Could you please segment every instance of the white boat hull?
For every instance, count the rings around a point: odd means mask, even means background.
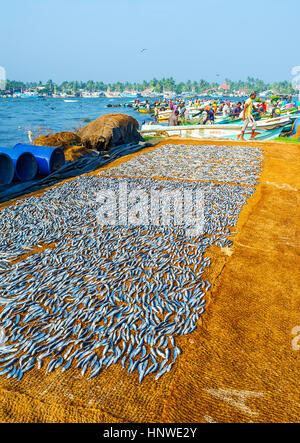
[[[143,136],[155,135],[178,136],[185,138],[205,139],[209,138],[238,140],[241,133],[241,125],[230,125],[201,125],[179,126],[148,125],[143,125],[141,131],[140,131]],[[280,134],[282,129],[280,128],[275,131],[266,130],[262,128],[258,128],[256,131],[256,137],[262,139],[270,139],[278,137]],[[251,130],[244,135],[246,139],[250,138],[251,134]]]

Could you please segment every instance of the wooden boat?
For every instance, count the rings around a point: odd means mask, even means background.
[[[138,112],[145,114],[151,114],[155,111],[154,110],[153,108],[148,109],[144,108],[140,108],[136,110],[138,110]]]
[[[141,97],[141,94],[139,93],[123,93],[120,95],[124,98],[137,98]]]
[[[155,136],[159,135],[176,136],[184,138],[193,138],[197,139],[206,138],[235,140],[239,140],[241,135],[241,125],[202,125],[180,126],[147,125],[143,125],[140,132],[142,136]],[[270,130],[261,128],[257,128],[255,135],[257,140],[271,140],[277,137],[279,137],[282,131],[282,127]],[[245,140],[251,139],[252,130],[245,132]]]
[[[170,116],[171,116],[172,112],[172,110],[167,110],[165,111],[160,111],[158,115],[158,119],[160,123],[161,122],[168,121]]]
[[[282,117],[275,118],[263,119],[257,120],[257,128],[261,129],[270,130],[275,129],[289,125],[292,121],[290,117],[286,116],[280,116]],[[221,121],[216,121],[216,125],[212,125],[215,127],[219,125],[225,125],[229,127],[236,126],[236,125],[240,126],[240,129],[243,125],[243,121],[241,118],[234,120],[233,120],[229,118]]]
[[[257,124],[257,129],[270,130],[281,128],[285,126],[290,124],[291,122],[290,118],[286,116],[281,117],[268,119],[262,119],[256,122]],[[237,124],[238,123],[234,122],[227,125],[230,127]],[[243,125],[243,121],[242,120],[239,124],[241,128]]]

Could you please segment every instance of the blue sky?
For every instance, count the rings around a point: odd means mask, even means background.
[[[105,82],[122,81],[139,81],[172,76],[178,81],[206,79],[210,81],[223,80],[227,77],[235,80],[244,79],[248,76],[261,78],[266,81],[291,80],[291,68],[300,64],[299,39],[300,0],[252,0],[244,2],[239,0],[98,0],[8,0],[1,4],[0,47],[0,66],[5,67],[9,79],[34,81],[51,79],[58,82],[65,80],[101,80]],[[140,52],[142,48],[149,48],[144,53]]]

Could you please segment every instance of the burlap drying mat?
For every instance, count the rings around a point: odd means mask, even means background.
[[[264,153],[264,168],[258,188],[240,215],[238,228],[239,234],[234,238],[234,251],[217,248],[210,252],[213,265],[209,268],[207,277],[213,284],[210,294],[210,301],[202,318],[202,323],[193,334],[180,338],[179,345],[184,350],[172,371],[156,381],[152,375],[139,386],[137,373],[129,374],[118,365],[112,365],[95,379],[87,380],[75,369],[62,374],[59,370],[45,376],[43,370],[32,370],[19,382],[0,376],[0,422],[288,422],[299,421],[300,400],[299,395],[299,370],[300,352],[292,348],[293,328],[300,325],[300,228],[299,205],[300,173],[300,145],[271,143],[256,143],[251,146],[261,146]],[[172,140],[172,143],[208,144],[207,141]],[[109,167],[127,160],[129,156],[109,165]],[[215,141],[211,144],[235,144]]]

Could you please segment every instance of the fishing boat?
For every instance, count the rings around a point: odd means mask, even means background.
[[[122,97],[121,93],[117,92],[115,92],[108,90],[109,91],[105,92],[105,96],[108,98],[118,98]]]
[[[257,126],[258,129],[267,130],[271,130],[275,129],[282,128],[285,126],[290,124],[291,122],[290,118],[286,116],[282,117],[267,119],[262,119],[256,122]],[[242,118],[240,123],[234,122],[228,124],[229,128],[233,125],[239,124],[242,128],[243,124]]]
[[[25,93],[16,93],[12,96],[15,98],[20,98],[24,99],[29,98],[39,98],[39,95],[32,93],[29,92]]]
[[[171,100],[175,98],[176,97],[176,93],[171,91],[165,91],[163,94],[163,98],[167,100]]]
[[[139,93],[127,93],[125,92],[121,94],[121,97],[126,98],[137,98],[141,97],[141,94]]]
[[[257,127],[263,129],[276,129],[280,127],[283,127],[291,123],[298,117],[292,117],[288,115],[284,115],[276,118],[262,118],[259,116],[255,119],[257,122]],[[225,118],[218,118],[218,116],[215,120],[215,125],[229,125],[227,126],[235,125],[239,125],[242,127],[243,123],[244,123],[242,118],[233,119],[229,117]],[[192,121],[191,122],[192,124],[196,124]]]
[[[137,108],[138,112],[145,114],[152,114],[154,111],[154,109],[152,108],[149,109],[145,108],[139,108],[138,110]]]
[[[174,136],[178,136],[184,138],[210,138],[234,140],[239,140],[241,136],[241,125],[201,125],[179,126],[172,126],[154,125],[144,124],[141,131],[141,136],[155,136],[159,135]],[[277,137],[279,137],[282,131],[282,127],[275,129],[268,129],[258,128],[255,132],[255,140],[271,140]],[[246,132],[244,137],[246,141],[251,138],[252,132],[251,130]]]
[[[171,116],[172,112],[173,111],[169,109],[169,110],[164,111],[160,111],[158,115],[158,118],[159,122],[163,122],[168,121],[170,116]]]

